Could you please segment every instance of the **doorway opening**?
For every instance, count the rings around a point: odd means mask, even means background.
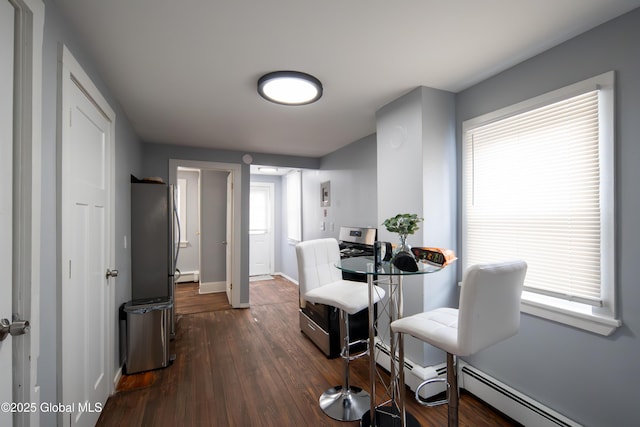
[[[275,245],[274,241],[275,233],[275,202],[274,198],[275,192],[275,183],[271,182],[251,182],[250,187],[250,201],[249,252],[249,272],[250,280],[255,280],[259,277],[266,278],[274,273],[274,259]]]
[[[205,294],[226,292],[228,302],[235,308],[243,307],[240,301],[241,280],[240,273],[241,245],[240,240],[241,230],[239,215],[240,209],[241,170],[239,165],[222,163],[170,159],[169,183],[176,186],[178,193],[178,206],[180,221],[180,253],[177,264],[181,274],[180,281],[198,282],[198,294]]]
[[[300,206],[297,207],[297,212],[293,215],[289,212],[291,203],[289,179],[291,175],[300,174],[299,170],[287,167],[256,165],[252,164],[250,168],[250,186],[251,192],[249,212],[249,258],[250,292],[254,292],[256,281],[267,286],[280,276],[295,282],[295,273],[291,273],[296,263],[295,259],[294,242],[289,239],[290,222],[296,224],[300,222],[295,220],[300,217]]]
[[[179,256],[177,268],[181,271],[175,283],[194,282],[200,284],[200,220],[201,216],[200,209],[200,196],[201,170],[196,168],[177,167],[177,180],[175,191],[179,222],[178,227],[175,228],[177,233],[175,238],[179,247]]]

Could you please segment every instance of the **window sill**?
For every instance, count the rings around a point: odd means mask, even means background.
[[[621,321],[614,318],[613,314],[602,308],[597,308],[584,304],[568,301],[524,291],[522,294],[521,305],[521,311],[525,313],[571,326],[605,336],[611,335],[616,329],[622,325]]]

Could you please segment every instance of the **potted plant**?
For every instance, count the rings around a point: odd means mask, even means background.
[[[394,254],[401,252],[411,252],[409,245],[405,242],[408,235],[413,234],[419,229],[419,223],[423,221],[423,218],[418,217],[417,214],[411,214],[405,213],[403,214],[398,214],[393,217],[387,219],[382,223],[389,232],[398,233],[400,238],[400,245],[394,250]]]

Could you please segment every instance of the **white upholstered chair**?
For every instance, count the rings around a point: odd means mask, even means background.
[[[343,385],[334,387],[324,392],[319,399],[320,408],[329,416],[340,421],[352,421],[359,420],[370,407],[370,398],[368,393],[360,388],[351,386],[349,382],[349,361],[366,354],[368,350],[356,356],[350,356],[350,346],[356,343],[350,343],[349,336],[349,315],[355,314],[368,307],[369,301],[368,283],[343,280],[341,271],[335,266],[340,264],[340,252],[337,240],[332,238],[305,241],[297,244],[296,251],[298,266],[298,277],[301,297],[308,302],[329,305],[339,310],[340,318],[340,329],[342,344],[341,356],[344,360],[344,370]],[[375,285],[373,294],[374,302],[378,302],[385,294],[383,289]]]
[[[391,323],[391,329],[395,332],[408,334],[447,352],[447,399],[431,403],[422,400],[419,395],[420,389],[427,384],[446,380],[437,378],[423,382],[416,390],[416,399],[424,405],[429,406],[448,402],[448,412],[449,426],[458,426],[458,401],[457,370],[455,356],[467,356],[475,353],[516,334],[520,324],[520,302],[527,266],[524,261],[511,261],[499,263],[474,265],[468,268],[463,278],[458,309],[450,308],[440,308],[399,319]]]

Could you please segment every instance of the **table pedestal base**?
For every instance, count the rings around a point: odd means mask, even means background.
[[[377,408],[375,415],[375,423],[376,427],[401,427],[401,421],[398,414],[398,410],[391,406],[384,406]],[[408,412],[406,412],[406,427],[422,427],[415,417]],[[366,411],[362,418],[360,425],[362,427],[371,427],[371,422],[370,411]]]

